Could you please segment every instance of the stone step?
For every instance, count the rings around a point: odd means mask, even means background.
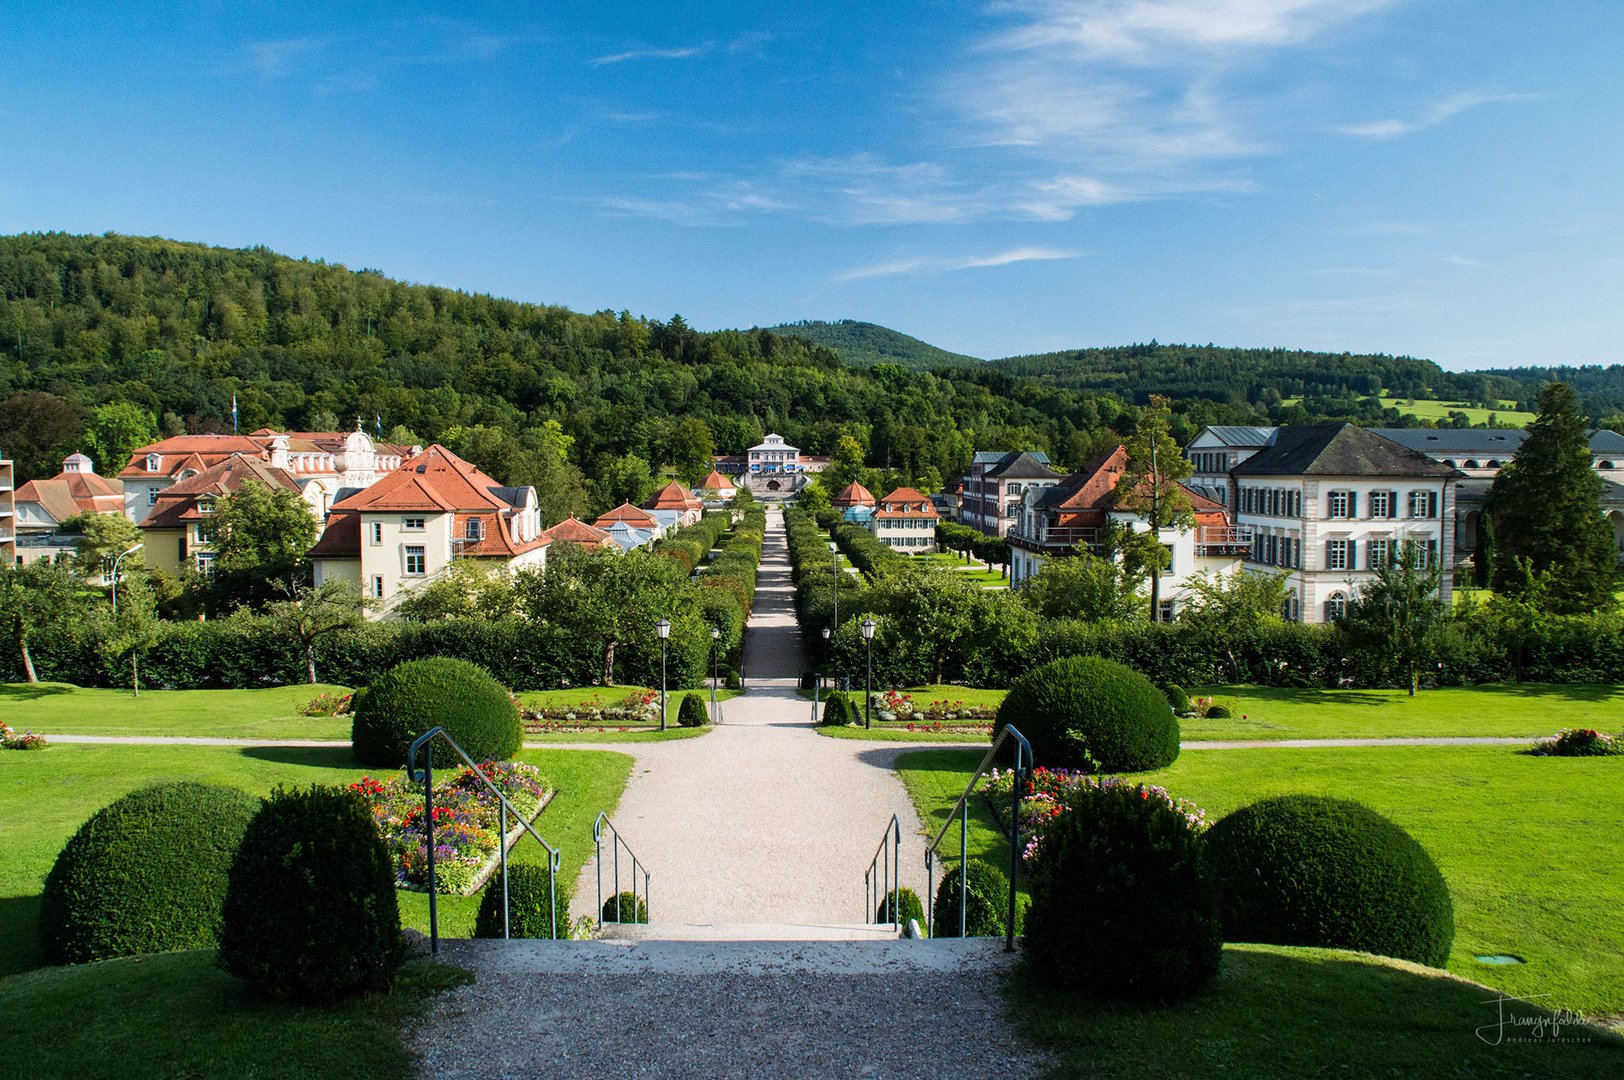
[[[1014,960],[1001,938],[940,939],[927,941],[886,938],[865,940],[739,940],[603,939],[580,941],[461,939],[442,941],[440,957],[454,963],[464,963],[481,971],[512,975],[788,975],[807,974],[856,975],[965,972],[993,967],[1001,971]]]
[[[831,923],[823,924],[758,923],[726,923],[706,924],[656,922],[648,924],[605,924],[600,935],[604,939],[646,941],[724,941],[747,942],[849,941],[881,941],[895,939],[902,935],[890,924]]]

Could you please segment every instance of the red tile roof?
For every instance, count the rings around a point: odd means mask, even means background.
[[[644,501],[644,510],[695,510],[702,509],[703,504],[677,481],[672,481]]]
[[[199,472],[237,453],[264,458],[269,455],[261,441],[247,436],[225,435],[183,435],[169,438],[140,448],[134,452],[129,463],[117,476],[121,480],[176,476],[187,468]],[[158,470],[147,469],[147,459],[155,453],[160,458]]]
[[[880,508],[875,514],[876,518],[885,520],[900,519],[939,518],[939,513],[927,496],[912,488],[905,487],[893,490],[880,500]]]
[[[852,482],[838,492],[831,501],[833,506],[840,507],[863,506],[872,507],[876,505],[876,500],[872,493],[860,483]]]
[[[736,486],[730,479],[714,469],[701,481],[699,486],[700,490],[713,491],[736,490]]]
[[[436,443],[404,462],[399,469],[381,478],[372,485],[334,505],[334,511],[397,512],[420,510],[429,513],[511,510],[514,506],[501,495],[502,485],[473,465]]]
[[[286,470],[275,468],[258,459],[244,454],[232,454],[225,459],[159,492],[155,505],[139,526],[144,529],[165,528],[182,528],[187,522],[205,519],[208,515],[199,511],[199,500],[229,494],[240,489],[245,482],[254,481],[274,489],[281,488],[300,493],[300,488],[295,476]]]
[[[598,547],[608,543],[610,539],[607,532],[592,525],[582,522],[572,516],[545,531],[541,535],[551,543],[571,543],[586,547]]]
[[[35,502],[58,523],[81,513],[121,513],[123,509],[122,484],[90,472],[64,472],[52,478],[27,482],[15,491],[14,498],[16,503]]]
[[[310,558],[342,558],[359,559],[361,547],[361,518],[359,513],[334,513],[329,516],[325,529],[308,553]]]
[[[624,522],[635,528],[659,528],[658,521],[645,511],[626,502],[599,517],[594,524],[600,528],[616,522]]]

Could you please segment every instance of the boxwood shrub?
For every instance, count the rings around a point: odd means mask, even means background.
[[[1291,795],[1266,799],[1231,813],[1209,830],[1208,841],[1217,876],[1225,938],[1230,941],[1341,948],[1390,956],[1440,968],[1446,963],[1454,933],[1452,900],[1444,878],[1427,851],[1400,826],[1373,810],[1353,801],[1310,795]]]
[[[247,827],[230,870],[223,910],[219,960],[224,968],[268,996],[299,1002],[323,1002],[358,993],[385,990],[405,955],[396,896],[394,866],[366,803],[358,793],[344,788],[314,786],[306,790],[276,789]]]
[[[1160,789],[1113,780],[1085,783],[1064,797],[1061,813],[1044,823],[1031,864],[1031,904],[1025,920],[1025,945],[1036,973],[1053,984],[1106,997],[1169,1000],[1190,995],[1218,971],[1223,943],[1214,875],[1205,854],[1200,813]]]
[[[630,890],[624,890],[605,900],[600,913],[601,923],[647,924],[649,920],[645,896],[635,895]]]
[[[232,787],[183,782],[159,785],[132,792],[94,814],[66,844],[45,880],[40,909],[41,947],[46,963],[78,963],[137,954],[212,947],[218,938],[229,867],[245,830],[259,808],[260,800]]]
[[[378,678],[354,707],[352,737],[355,756],[364,765],[375,768],[396,768],[405,764],[408,747],[417,736],[437,725],[444,726],[449,735],[476,761],[510,758],[521,746],[522,726],[519,711],[508,692],[486,670],[466,661],[441,656],[399,664]]]
[[[1169,683],[1163,689],[1163,693],[1175,715],[1183,715],[1192,712],[1192,704],[1185,690],[1176,683]]]
[[[889,891],[885,897],[881,899],[876,911],[874,921],[878,923],[899,923],[905,926],[911,920],[925,921],[924,910],[918,894],[908,887],[900,887]],[[956,915],[953,929],[955,934],[957,930]]]
[[[1009,878],[999,868],[977,859],[970,859],[963,871],[957,865],[948,871],[937,888],[932,911],[932,934],[936,937],[959,937],[961,875],[967,879],[965,903],[965,937],[1006,935],[1009,892]]]
[[[821,720],[823,725],[842,726],[861,722],[860,716],[856,714],[855,706],[845,691],[831,691],[825,698]]]
[[[568,938],[570,896],[564,880],[556,880],[552,904],[549,904],[549,881],[547,868],[544,864],[510,862],[507,866],[509,937],[551,939],[556,917],[557,939]],[[499,871],[489,881],[482,892],[473,932],[474,938],[501,938],[503,934],[503,896],[502,875]]]
[[[1141,772],[1166,767],[1179,756],[1180,730],[1166,697],[1148,678],[1120,663],[1096,657],[1067,657],[1044,665],[1017,679],[1001,704],[995,722],[994,736],[1013,721],[1031,743],[1036,763],[1049,767],[1080,768],[1109,772]]]
[[[696,693],[689,693],[682,696],[677,717],[679,726],[688,727],[702,727],[710,721],[705,703],[700,694]]]

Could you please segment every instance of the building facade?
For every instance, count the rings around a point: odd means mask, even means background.
[[[877,539],[894,550],[906,554],[926,554],[936,551],[936,528],[941,519],[930,499],[913,488],[904,487],[895,490],[878,500],[878,506],[867,519],[867,527]]]
[[[760,498],[773,499],[788,498],[803,488],[829,464],[828,456],[803,455],[799,449],[788,444],[780,434],[772,433],[767,435],[762,443],[752,447],[743,455],[724,455],[716,457],[714,464],[716,471],[736,475],[739,484]]]
[[[195,572],[209,577],[213,573],[217,530],[214,517],[218,500],[240,490],[245,483],[257,483],[266,487],[302,493],[297,478],[287,470],[274,467],[256,455],[234,454],[157,491],[151,509],[138,524],[143,534],[143,557],[146,567],[174,575]]]
[[[14,502],[15,468],[12,460],[0,457],[0,565],[19,565],[16,541],[16,518]]]
[[[61,533],[63,522],[84,513],[122,514],[124,505],[120,482],[96,475],[92,459],[76,452],[64,459],[61,471],[52,478],[28,482],[16,489],[10,524],[14,528],[15,560],[18,565],[46,559],[55,560],[71,555],[76,549],[77,536]]]
[[[1031,490],[1052,486],[1062,480],[1062,474],[1050,466],[1047,455],[1038,451],[984,452],[974,453],[969,471],[958,486],[958,522],[991,536],[1005,536],[1021,515],[1024,497]]]

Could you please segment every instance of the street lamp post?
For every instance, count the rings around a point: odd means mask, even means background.
[[[814,724],[818,723],[820,718],[820,702],[821,690],[824,674],[820,665],[815,682],[814,708],[812,714]],[[826,663],[828,644],[831,633],[830,627],[822,627],[820,632],[824,647],[824,658]]]
[[[111,588],[112,608],[112,614],[116,620],[117,614],[117,586],[119,578],[119,565],[122,559],[143,549],[144,542],[136,544],[127,550],[121,553],[113,559]]]
[[[671,625],[668,619],[662,618],[656,625],[656,630],[661,644],[661,676],[660,699],[660,731],[666,731],[667,692],[666,687],[667,678],[666,673],[667,641],[670,633]]]
[[[834,577],[834,597],[832,627],[838,630],[838,585],[840,574],[836,542],[830,541],[827,545],[831,555]]]
[[[865,729],[869,729],[871,725],[872,665],[872,643],[876,627],[875,621],[871,617],[865,619],[859,626],[866,645],[867,659],[867,667],[865,683],[865,708],[864,713]]]
[[[719,628],[713,626],[710,631],[712,642],[712,669],[711,703],[712,721],[713,725],[719,721],[719,707],[717,701],[717,657],[720,633]]]

